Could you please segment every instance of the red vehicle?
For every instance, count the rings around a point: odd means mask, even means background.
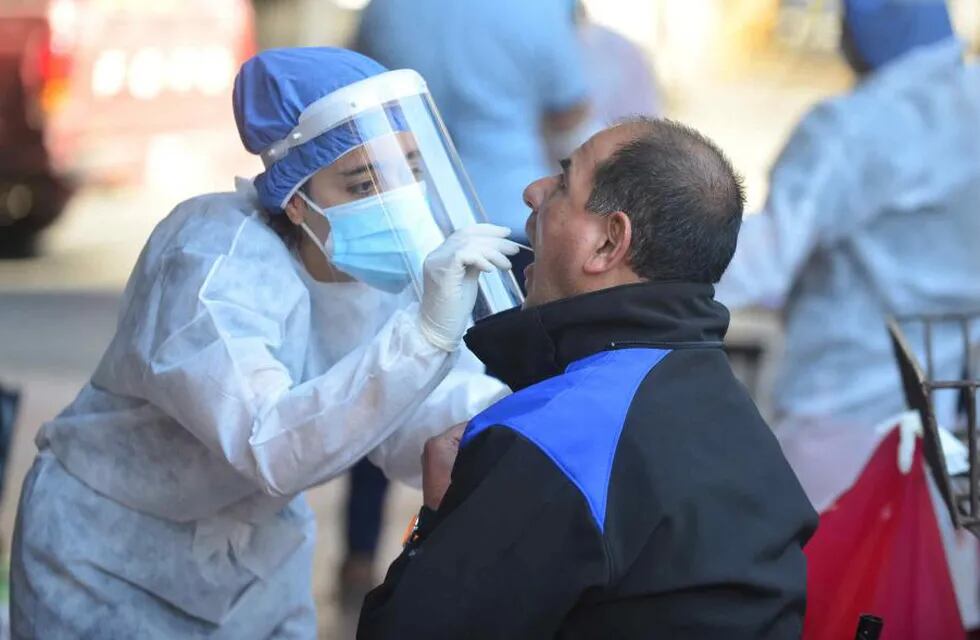
[[[239,64],[255,52],[254,17],[249,0],[3,0],[0,4],[0,251],[9,255],[30,253],[37,234],[62,212],[75,185],[95,183],[129,183],[139,179],[160,145],[173,149],[174,140],[193,140],[196,145],[230,124],[230,89]]]

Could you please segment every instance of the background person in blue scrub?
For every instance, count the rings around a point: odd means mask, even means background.
[[[490,222],[512,228],[515,240],[526,244],[524,225],[528,212],[518,196],[526,185],[541,175],[552,174],[558,167],[550,167],[544,134],[564,158],[594,130],[589,107],[589,82],[575,19],[576,2],[569,0],[373,0],[363,13],[355,48],[391,68],[413,68],[425,77]],[[531,256],[524,251],[513,259],[514,273],[523,286],[523,270]]]

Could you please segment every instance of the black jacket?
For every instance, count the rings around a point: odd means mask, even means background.
[[[467,345],[516,392],[472,420],[464,436],[451,485],[438,512],[422,513],[419,528],[380,586],[366,597],[358,638],[441,639],[644,638],[799,638],[805,606],[806,565],[802,547],[814,530],[817,518],[774,438],[741,384],[734,378],[721,347],[729,312],[714,300],[711,286],[680,283],[649,283],[615,288],[530,309],[505,312],[479,323],[466,336]]]

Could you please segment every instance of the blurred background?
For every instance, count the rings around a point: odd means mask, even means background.
[[[261,48],[297,45],[347,45],[353,40],[365,0],[0,0],[0,386],[19,394],[18,416],[1,449],[5,455],[0,530],[4,550],[9,544],[20,483],[35,453],[33,437],[39,425],[62,409],[85,383],[114,330],[116,303],[149,231],[181,200],[202,192],[232,189],[235,175],[251,176],[261,170],[260,162],[243,151],[234,127],[230,99],[232,81],[240,63]],[[750,212],[760,208],[767,190],[767,171],[795,123],[814,102],[850,88],[854,79],[839,53],[840,7],[832,0],[595,0],[583,3],[592,22],[619,33],[637,46],[653,72],[658,111],[697,128],[719,143],[746,178]],[[315,585],[324,638],[352,637],[337,579],[345,552],[346,478],[310,492],[321,526]],[[767,364],[779,350],[778,319],[762,311],[736,315],[732,338],[740,370],[763,406],[767,407]],[[403,487],[390,488],[374,571],[382,572],[398,550],[402,531],[419,503],[418,493]],[[980,0],[951,0],[956,30],[975,54],[980,48]]]

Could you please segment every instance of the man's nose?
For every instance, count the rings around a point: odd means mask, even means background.
[[[538,209],[544,201],[545,196],[547,192],[546,186],[549,178],[545,177],[537,180],[528,185],[523,192],[523,199],[526,205],[533,211]]]

